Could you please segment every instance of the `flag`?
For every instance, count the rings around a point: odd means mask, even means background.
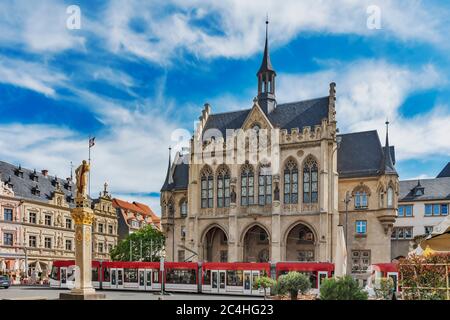
[[[89,140],[89,148],[93,147],[95,144],[95,137],[91,138]]]

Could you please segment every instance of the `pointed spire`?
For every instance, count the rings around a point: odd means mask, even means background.
[[[163,186],[161,190],[161,191],[165,191],[169,190],[169,185],[173,183],[173,178],[171,175],[171,165],[172,167],[171,160],[171,147],[169,147],[169,158],[167,171],[165,181]]]
[[[392,160],[391,151],[389,143],[389,122],[390,121],[386,120],[386,140],[383,155],[383,161],[381,169],[382,174],[397,174],[397,173]]]
[[[267,14],[266,23],[266,30],[265,45],[262,63],[260,68],[258,72],[258,75],[265,72],[270,71],[275,72],[275,71],[272,66],[270,58],[268,42],[268,25],[269,23],[268,16]]]

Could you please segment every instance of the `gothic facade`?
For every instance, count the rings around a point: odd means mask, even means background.
[[[166,237],[166,250],[169,261],[249,261],[309,261],[334,262],[336,256],[337,226],[345,224],[348,256],[348,269],[354,273],[363,272],[369,263],[390,262],[390,234],[396,213],[398,191],[398,177],[395,167],[395,149],[389,145],[387,132],[384,148],[376,131],[362,132],[338,135],[336,118],[336,84],[330,83],[327,96],[308,100],[281,104],[276,101],[276,72],[270,62],[267,34],[262,64],[257,74],[258,83],[257,96],[248,109],[225,113],[213,114],[210,104],[205,104],[188,150],[177,153],[172,164],[170,157],[165,183],[161,190],[161,224]]]

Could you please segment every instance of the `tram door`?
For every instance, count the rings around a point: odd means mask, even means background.
[[[152,269],[146,269],[145,272],[146,278],[145,282],[146,288],[146,290],[152,290]]]
[[[244,271],[244,282],[243,280],[244,291],[243,289],[244,294],[251,294],[252,290],[252,272],[250,271]]]
[[[317,290],[318,288],[320,290],[322,283],[323,285],[324,279],[325,281],[328,277],[328,272],[324,271],[318,271],[317,286]]]
[[[65,267],[61,267],[60,270],[60,287],[63,288],[67,288],[67,268]]]
[[[219,271],[217,270],[211,270],[211,292],[219,292]]]
[[[119,269],[113,268],[111,270],[111,288],[122,289],[123,289],[123,269]]]
[[[220,270],[219,273],[219,292],[224,293],[226,292],[226,271],[224,270]]]
[[[387,272],[387,276],[388,278],[392,278],[394,285],[395,290],[397,293],[398,289],[398,273],[396,272]]]
[[[260,271],[254,270],[252,272],[252,294],[256,294],[260,293],[260,290],[256,284],[256,280],[260,277]]]
[[[146,285],[145,270],[143,269],[138,269],[138,276],[139,290],[146,290]]]

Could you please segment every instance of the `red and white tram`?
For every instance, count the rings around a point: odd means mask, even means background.
[[[374,285],[379,285],[380,279],[383,278],[392,278],[394,283],[394,287],[398,293],[399,289],[399,280],[398,263],[379,263],[371,265],[368,269],[368,273],[370,274],[368,281],[368,287],[372,289]]]
[[[280,262],[276,264],[276,278],[289,272],[294,271],[303,273],[307,274],[310,278],[313,290],[316,291],[320,290],[320,286],[324,279],[332,277],[334,270],[334,263],[308,262]]]
[[[92,261],[92,278],[93,286],[98,289],[121,290],[160,291],[162,284],[166,292],[186,292],[199,293],[253,295],[258,296],[265,294],[263,290],[256,287],[256,278],[263,276],[271,276],[275,278],[290,271],[296,271],[310,274],[313,285],[318,289],[322,280],[327,277],[331,277],[334,267],[332,263],[321,263],[281,262],[276,264],[264,263],[230,263],[208,262],[201,263],[189,262],[165,262],[162,267],[159,262],[106,262]],[[50,286],[56,288],[73,288],[75,284],[75,261],[54,261],[50,279]]]
[[[255,286],[255,282],[258,277],[270,275],[270,263],[230,263],[206,262],[202,264],[202,292],[205,293],[234,294],[255,295],[263,295],[264,293],[263,289],[259,289]]]

